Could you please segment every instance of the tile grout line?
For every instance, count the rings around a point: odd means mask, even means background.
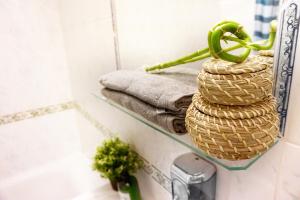
[[[50,105],[43,107],[35,108],[23,111],[5,115],[0,116],[0,126],[3,125],[13,123],[24,120],[43,116],[49,114],[60,112],[75,108],[75,102],[73,101],[69,101],[67,102],[60,103],[58,104]]]
[[[117,22],[116,9],[115,0],[110,0],[110,7],[112,22],[113,37],[114,43],[115,60],[116,64],[116,70],[120,70],[121,68],[120,56],[119,45],[119,39],[118,35]]]

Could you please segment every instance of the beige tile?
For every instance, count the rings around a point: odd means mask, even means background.
[[[76,125],[77,124],[79,129],[80,135],[80,140],[82,147],[82,151],[90,158],[92,158],[93,157],[97,147],[98,146],[102,143],[104,139],[106,139],[105,135],[102,131],[98,129],[80,113],[78,112],[76,112],[77,121]]]
[[[220,166],[217,166],[217,174],[216,191],[216,199],[219,200],[230,200],[229,197],[231,190],[232,187],[231,180],[232,179],[231,172],[224,168]]]
[[[72,29],[75,28],[79,28],[83,25],[87,23],[93,22],[105,19],[110,19],[111,17],[111,13],[110,0],[61,0],[60,3],[59,10],[61,14],[61,17],[64,30]]]
[[[20,175],[16,179],[6,182],[6,184],[0,184],[0,192],[1,200],[41,200],[39,199],[48,200],[64,200],[69,199],[80,200],[104,199],[110,194],[115,194],[110,187],[108,180],[100,178],[98,173],[97,173],[91,169],[91,161],[87,159],[84,155],[77,153],[70,156],[66,156],[62,159],[41,167],[36,167],[31,172]]]
[[[140,67],[144,65],[151,65],[165,61],[169,61],[193,52],[207,46],[207,34],[212,25],[219,21],[218,12],[211,12],[211,10],[218,10],[218,3],[207,0],[192,0],[187,2],[183,0],[167,0],[163,1],[157,0],[150,1],[130,0],[126,1],[116,0],[116,7],[118,30],[120,45],[121,66],[124,68],[129,68],[131,69]],[[191,66],[199,66],[199,63],[195,63]]]
[[[242,0],[244,1],[236,0],[219,0],[220,2],[220,20],[233,20],[243,25],[243,26],[247,32],[250,36],[253,36],[254,30],[254,24],[255,2],[252,0]],[[235,8],[240,8],[238,9]]]
[[[171,197],[170,193],[169,193],[157,183],[149,176],[144,172],[142,171],[140,171],[137,175],[138,182],[140,189],[142,197],[145,200],[164,200],[171,199]]]
[[[282,151],[284,151],[281,167],[280,175],[276,190],[277,190],[276,195],[276,200],[295,200],[300,199],[300,189],[299,185],[300,179],[300,171],[299,173],[300,165],[299,157],[300,153],[300,146],[287,143],[283,147]]]
[[[51,114],[41,117],[26,120],[1,126],[0,129],[0,148],[1,146],[0,157],[1,162],[0,171],[1,180],[3,181],[8,178],[11,178],[34,168],[62,158],[73,153],[81,151],[81,149],[78,130],[76,125],[75,110],[69,110],[63,112]]]
[[[280,165],[282,154],[282,150],[283,144],[279,143],[270,150],[261,158],[256,162],[249,168],[243,171],[234,171],[230,172],[231,181],[230,184],[230,189],[229,200],[241,200],[239,199],[248,200],[270,200],[274,199],[274,196],[276,188],[276,182],[278,178],[278,174],[280,173]]]
[[[113,122],[114,117],[110,109],[106,109],[101,106],[101,101],[95,99],[91,93],[95,91],[98,91],[99,87],[98,79],[101,74],[107,73],[116,69],[115,62],[114,45],[113,40],[112,23],[110,19],[103,20],[98,20],[72,27],[67,27],[64,32],[67,57],[70,68],[73,94],[75,99],[84,109],[93,114],[96,113],[97,118],[95,117],[101,123],[108,121]],[[79,116],[79,127],[81,131],[81,138],[84,152],[91,156],[96,145],[98,145],[103,138],[102,134],[99,130],[95,130],[95,128],[81,116]],[[75,18],[70,20],[74,20],[74,24],[76,22]]]
[[[0,29],[0,41],[3,48],[0,49],[1,70],[0,77],[1,81],[0,84],[0,104],[6,106],[1,106],[0,111],[0,115],[9,114],[16,112],[58,103],[71,100],[71,94],[69,76],[65,56],[58,12],[53,10],[55,3],[47,1],[49,3],[31,0],[30,2],[25,3],[21,1],[5,1],[1,2],[0,11],[0,22],[2,25]]]
[[[99,88],[98,77],[99,79],[100,75],[111,71],[116,69],[115,62],[114,45],[113,40],[112,23],[110,19],[88,23],[74,29],[70,30],[64,32],[65,38],[65,44],[67,55],[68,62],[70,67],[72,87],[75,100],[83,99],[87,96],[90,96],[90,92],[95,90]]]
[[[170,178],[170,169],[173,162],[178,156],[191,151],[189,149],[159,132],[147,127],[144,125],[135,123],[135,129],[127,130],[126,131],[123,137],[124,138],[134,145],[135,149],[144,157],[166,175]],[[133,124],[133,122],[129,120],[125,122],[128,124]],[[180,136],[183,137],[185,136]]]

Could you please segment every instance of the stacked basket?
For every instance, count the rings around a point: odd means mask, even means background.
[[[195,144],[208,154],[222,159],[235,160],[247,159],[260,154],[268,149],[275,141],[279,131],[278,125],[279,121],[277,113],[275,109],[276,105],[275,99],[272,95],[272,70],[273,58],[271,53],[263,51],[258,55],[249,58],[243,63],[237,64],[217,59],[212,59],[204,63],[202,71],[198,74],[198,84],[199,92],[193,96],[193,101],[187,112],[186,119],[186,127]]]

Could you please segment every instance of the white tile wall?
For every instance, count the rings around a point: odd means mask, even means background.
[[[91,0],[90,1],[76,0],[75,2],[67,0],[63,0],[61,3],[60,8],[64,34],[65,45],[68,63],[70,67],[71,75],[72,89],[75,96],[76,100],[81,102],[86,100],[89,96],[91,92],[97,89],[98,85],[97,81],[100,75],[116,69],[113,37],[113,33],[110,8],[110,1],[108,0],[97,1]]]
[[[38,167],[33,170],[4,183],[0,183],[0,196],[1,200],[45,200],[85,200],[90,199],[88,200],[96,199],[115,200],[119,199],[117,193],[112,190],[108,181],[100,177],[99,174],[92,170],[90,166],[92,162],[82,154],[78,153],[71,156],[66,156],[62,159],[44,166]]]
[[[90,158],[92,158],[93,157],[96,150],[97,146],[99,146],[105,138],[105,134],[102,131],[102,130],[97,129],[93,124],[84,117],[82,113],[77,112],[76,115],[76,120],[80,134],[80,140],[82,147],[82,151]]]
[[[0,41],[1,45],[0,52],[1,67],[0,80],[0,105],[0,115],[8,114],[33,108],[54,104],[71,100],[71,94],[68,70],[66,62],[59,16],[57,6],[57,1],[42,1],[34,0],[26,1],[17,0],[13,1],[0,1]]]
[[[58,0],[14,0],[10,1],[0,1],[0,41],[1,45],[0,52],[0,116],[58,104],[72,100],[71,88],[69,76],[69,70],[67,65],[58,6]],[[55,113],[0,126],[0,199],[42,199],[37,195],[49,190],[50,187],[42,184],[46,180],[40,180],[34,184],[30,179],[23,182],[11,182],[31,171],[34,175],[37,169],[68,156],[81,151],[80,140],[74,110],[70,110],[62,112]],[[50,174],[46,182],[52,185],[58,183]],[[56,184],[58,190],[70,180],[62,179],[61,185]],[[2,188],[9,182],[14,183],[12,187]],[[53,194],[58,193],[53,186]]]
[[[107,73],[116,69],[112,23],[111,19],[110,0],[104,0],[99,1],[91,0],[87,1],[81,0],[62,0],[60,3],[60,9],[62,25],[64,36],[65,48],[71,76],[72,90],[75,99],[80,105],[82,107],[90,112],[94,111],[97,113],[106,113],[105,111],[98,103],[90,93],[98,90],[98,79],[101,74]],[[95,146],[99,144],[102,139],[101,134],[98,130],[91,126],[90,122],[88,122],[83,117],[79,115],[78,120],[84,152],[91,157],[95,150]]]
[[[100,75],[116,69],[115,65],[115,61],[113,41],[112,23],[110,19],[106,19],[84,24],[80,24],[75,27],[64,32],[65,37],[65,41],[67,53],[68,62],[70,66],[71,75],[72,87],[74,94],[81,99],[83,99],[88,96],[90,92],[98,88],[98,79]]]
[[[116,0],[116,8],[117,24],[120,48],[121,67],[133,69],[145,65],[151,65],[166,61],[170,61],[194,52],[199,49],[205,48],[207,45],[206,39],[208,30],[211,26],[219,21],[219,9],[217,1],[201,0],[190,0],[188,3],[184,0],[151,0],[153,1],[130,0],[124,1],[120,0]],[[190,65],[199,67],[199,63],[194,63]]]
[[[235,172],[231,172],[231,185],[230,194],[228,199],[233,200],[237,200],[241,199],[245,200],[249,200],[253,199],[258,200],[274,199],[275,195],[277,177],[279,173],[282,155],[283,144],[279,143],[270,150],[260,159],[255,163],[248,169],[244,171]]]
[[[150,177],[145,173],[146,172],[141,171],[137,174],[137,176],[139,183],[139,187],[141,191],[142,196],[144,200],[166,200],[171,199],[171,195],[163,188],[158,184]]]
[[[281,165],[281,170],[279,174],[279,180],[277,184],[278,185],[276,195],[276,200],[295,200],[300,199],[300,189],[299,185],[300,179],[300,170],[299,172],[300,166],[299,156],[300,154],[300,148],[298,145],[294,145],[286,142],[282,149],[284,152]]]
[[[76,125],[75,110],[70,110],[62,112],[56,113],[40,117],[0,126],[0,147],[1,145],[0,158],[1,162],[0,169],[0,175],[1,179],[0,182],[18,175],[35,167],[47,164],[55,160],[60,159],[75,152],[79,152],[81,148],[79,137],[79,133]]]
[[[227,170],[224,170],[222,167],[218,166],[217,167],[217,175],[216,192],[216,199],[219,200],[229,200],[229,196],[231,191],[230,188],[232,187],[231,180],[232,179],[231,172]]]
[[[61,20],[62,20],[63,27],[65,30],[69,30],[79,26],[80,25],[94,22],[99,21],[106,19],[111,18],[110,5],[110,0],[87,0],[89,1],[83,0],[61,0],[59,8],[60,8],[60,12],[62,16]],[[89,42],[88,39],[87,42]]]
[[[220,10],[221,20],[232,20],[237,22],[243,25],[245,29],[250,36],[253,36],[254,30],[255,20],[254,22],[255,4],[255,0],[242,0],[244,1],[236,0],[220,0]],[[239,9],[234,9],[234,11],[233,12],[233,8],[241,8]],[[251,38],[254,39],[254,37]]]

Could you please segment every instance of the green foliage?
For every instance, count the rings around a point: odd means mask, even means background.
[[[130,175],[134,173],[143,166],[143,162],[135,152],[131,150],[129,145],[123,142],[117,137],[104,141],[103,145],[98,147],[95,156],[94,155],[93,169],[99,172],[104,177],[114,181],[119,181],[126,180]]]

